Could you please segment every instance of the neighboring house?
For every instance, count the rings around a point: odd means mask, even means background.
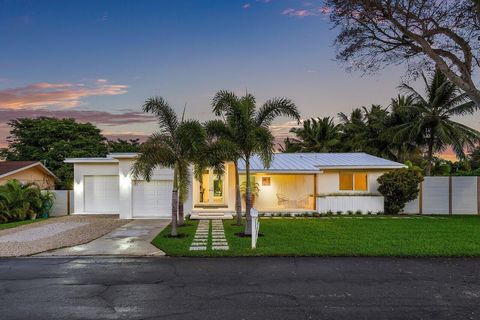
[[[258,188],[254,205],[259,211],[268,212],[343,211],[383,211],[383,197],[379,196],[377,178],[385,172],[406,166],[398,163],[362,153],[279,153],[275,154],[270,168],[264,168],[258,158],[254,157],[251,161],[251,172],[253,181]],[[74,213],[104,213],[120,214],[121,218],[171,217],[171,197],[173,174],[172,169],[158,168],[154,173],[149,183],[141,179],[134,181],[130,172],[136,153],[109,154],[106,158],[87,158],[67,159],[65,162],[74,164]],[[193,218],[213,216],[231,217],[235,209],[235,180],[233,163],[228,163],[224,175],[218,176],[211,170],[204,170],[200,181],[193,179],[185,206],[185,214],[191,214]],[[240,183],[245,182],[245,172],[244,163],[239,163]]]
[[[35,183],[43,189],[54,189],[55,185],[56,176],[40,162],[34,161],[0,161],[0,185],[5,184],[7,181],[16,179],[22,183]]]

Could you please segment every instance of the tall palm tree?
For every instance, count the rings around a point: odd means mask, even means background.
[[[411,96],[399,95],[397,97],[391,99],[389,119],[387,119],[385,135],[391,146],[392,151],[395,155],[395,160],[406,164],[411,163],[411,160],[421,156],[421,149],[418,147],[424,145],[423,137],[418,137],[416,141],[404,140],[397,140],[394,138],[397,133],[397,126],[414,121],[415,115],[408,111],[408,106],[413,105],[413,100]]]
[[[222,166],[226,161],[230,161],[234,163],[235,186],[235,200],[236,222],[238,226],[242,225],[242,219],[241,198],[238,167],[238,161],[241,156],[237,143],[234,127],[227,121],[217,119],[208,121],[205,123],[205,127],[207,134],[207,144],[210,150],[205,154],[209,156],[203,158],[203,160],[209,167],[215,167],[218,174],[223,174],[224,169]]]
[[[274,139],[269,127],[277,117],[282,116],[290,117],[300,121],[300,115],[295,105],[291,100],[283,98],[275,98],[267,100],[257,111],[256,101],[253,95],[247,93],[243,96],[239,97],[232,92],[224,91],[219,91],[213,98],[212,106],[214,113],[218,116],[223,116],[224,120],[232,130],[233,135],[239,156],[245,162],[246,176],[246,216],[247,222],[245,228],[245,235],[251,235],[251,222],[250,210],[252,206],[252,194],[250,170],[250,161],[252,156],[257,154],[267,169],[270,165],[273,155]]]
[[[473,148],[480,139],[480,132],[467,126],[452,120],[453,116],[462,116],[474,113],[479,107],[472,101],[452,83],[439,71],[437,70],[429,80],[423,76],[426,88],[426,97],[424,97],[413,88],[405,83],[400,88],[408,95],[413,103],[403,108],[412,115],[413,120],[407,123],[402,124],[396,127],[397,134],[395,136],[395,140],[424,141],[425,145],[427,165],[426,168],[426,175],[430,175],[432,171],[432,161],[435,153],[443,151],[449,146],[451,146],[459,159],[465,159],[465,147]]]
[[[322,118],[314,118],[303,121],[303,126],[298,128],[293,128],[289,131],[295,134],[295,138],[287,140],[286,144],[286,152],[337,152],[340,148],[340,126],[334,123],[333,119],[329,117]]]
[[[204,149],[206,136],[202,125],[197,120],[184,120],[183,114],[180,120],[171,106],[161,97],[153,97],[146,100],[142,108],[144,112],[151,113],[157,117],[159,125],[159,130],[151,135],[141,148],[140,153],[133,166],[132,173],[134,177],[142,176],[146,181],[150,181],[154,169],[158,166],[172,168],[174,172],[172,196],[172,211],[171,236],[177,236],[177,214],[179,217],[179,223],[183,225],[183,206],[191,179],[190,170],[191,163],[197,158],[199,153]]]

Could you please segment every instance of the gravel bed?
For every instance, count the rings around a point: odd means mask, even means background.
[[[87,243],[106,234],[119,227],[131,221],[132,220],[119,220],[118,216],[106,215],[76,215],[47,219],[47,220],[0,231],[0,257],[17,256],[25,256],[59,248],[73,246]]]

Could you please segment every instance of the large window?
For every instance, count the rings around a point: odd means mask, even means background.
[[[368,189],[368,181],[367,174],[365,173],[350,173],[346,172],[344,173],[340,173],[339,176],[339,189],[342,191],[367,191]]]

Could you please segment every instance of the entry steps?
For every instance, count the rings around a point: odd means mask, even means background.
[[[228,212],[209,211],[211,212],[193,212],[191,216],[190,215],[190,219],[195,220],[200,220],[204,219],[213,220],[222,220],[233,219],[233,214]]]

